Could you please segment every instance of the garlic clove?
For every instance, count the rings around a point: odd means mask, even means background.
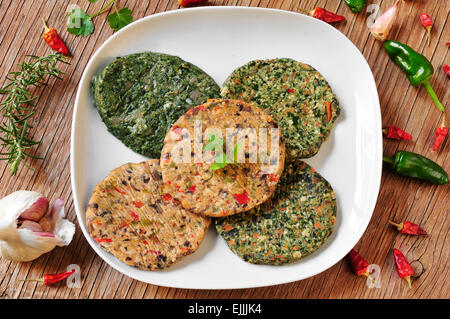
[[[43,231],[41,226],[39,223],[32,221],[28,220],[24,220],[21,225],[18,229],[28,229],[34,232],[41,232]]]
[[[39,223],[42,228],[45,232],[51,232],[54,230],[56,221],[61,214],[61,213],[64,208],[64,201],[61,199],[56,199],[52,206],[51,210],[39,221]]]
[[[26,220],[34,221],[36,222],[40,220],[47,212],[49,207],[49,203],[48,199],[44,197],[39,197],[30,207],[20,214],[20,218]]]
[[[371,33],[377,40],[384,41],[386,40],[397,14],[397,10],[400,0],[397,0],[393,6],[392,6],[384,13],[376,19],[371,29]]]
[[[48,232],[42,232],[42,231],[40,232],[34,231],[33,234],[40,237],[54,237],[56,236],[52,233]]]

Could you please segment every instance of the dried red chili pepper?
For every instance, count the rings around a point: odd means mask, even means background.
[[[44,30],[43,37],[47,44],[54,50],[67,56],[69,55],[69,52],[67,48],[62,40],[59,36],[57,32],[54,28],[49,28],[46,24],[45,20],[43,18]]]
[[[432,25],[433,27],[433,22],[431,18],[428,14],[424,13],[423,13],[419,15],[422,26],[427,30],[428,40],[428,46],[430,45],[431,41],[431,36],[430,36]]]
[[[444,66],[443,64],[443,69],[447,76],[450,76],[450,66],[445,64]]]
[[[54,284],[63,280],[69,277],[76,272],[73,270],[71,271],[58,274],[48,274],[39,279],[31,279],[19,280],[21,281],[25,281],[40,282],[47,286]]]
[[[400,250],[394,248],[393,252],[395,261],[396,268],[397,272],[400,277],[400,278],[405,279],[408,283],[410,289],[411,287],[411,277],[414,273],[413,269],[406,259],[403,254]]]
[[[404,234],[415,235],[427,235],[427,233],[418,225],[414,223],[407,221],[405,221],[399,224],[390,221],[388,222],[398,228],[397,229],[397,230]]]
[[[323,21],[328,23],[332,23],[336,22],[345,21],[346,19],[345,17],[334,13],[320,7],[317,7],[312,10],[311,11],[299,8],[298,10],[306,14]]]
[[[446,117],[444,113],[443,118],[441,124],[438,128],[436,128],[434,141],[433,144],[433,151],[436,151],[439,147],[444,141],[448,133],[448,128],[446,125]]]
[[[187,6],[197,3],[205,1],[206,0],[178,0],[178,3],[179,5],[184,7]]]
[[[408,133],[397,127],[393,126],[387,126],[389,127],[383,129],[382,131],[385,135],[387,139],[388,138],[399,140],[411,140],[412,138],[412,136]]]
[[[369,269],[369,263],[357,252],[353,249],[347,255],[352,265],[352,267],[357,276],[361,276],[359,275],[369,276],[368,267]]]

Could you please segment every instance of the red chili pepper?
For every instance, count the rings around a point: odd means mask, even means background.
[[[414,223],[407,221],[403,222],[399,224],[389,221],[389,223],[397,227],[397,230],[404,234],[415,235],[427,235],[427,233],[418,225]]]
[[[47,286],[54,284],[63,280],[69,277],[76,272],[73,270],[71,271],[58,274],[48,274],[39,279],[31,279],[19,280],[22,281],[27,281],[40,282]]]
[[[408,133],[397,127],[393,126],[388,126],[388,127],[382,130],[386,137],[387,138],[389,138],[399,140],[411,140],[412,138],[412,136]]]
[[[353,249],[347,255],[352,265],[352,267],[354,271],[358,276],[362,275],[367,276],[369,276],[368,268],[369,266],[368,262],[357,252]]]
[[[250,202],[250,199],[245,189],[242,194],[233,194],[236,200],[237,201],[241,204],[244,205]]]
[[[197,3],[205,1],[206,0],[178,0],[178,3],[179,5],[184,7],[187,6]]]
[[[291,88],[289,88],[285,90],[289,93],[295,93],[295,90]]]
[[[447,41],[446,46],[450,47],[450,42],[448,42]]]
[[[313,17],[328,23],[332,23],[336,22],[345,21],[346,19],[345,17],[334,13],[320,7],[317,7],[310,11],[304,9],[300,9],[298,10],[309,15]]]
[[[411,287],[411,277],[414,273],[413,269],[406,259],[401,251],[397,249],[394,249],[393,252],[395,260],[396,268],[398,274],[402,279],[404,278],[408,283],[410,289]]]
[[[63,54],[64,55],[68,56],[69,52],[67,48],[62,40],[59,36],[57,32],[54,28],[49,28],[46,24],[44,19],[43,18],[44,30],[43,37],[47,44],[54,50]]]
[[[195,192],[196,188],[196,186],[195,185],[191,185],[188,189],[188,191],[193,192]]]
[[[427,30],[428,40],[428,46],[430,45],[431,41],[430,32],[431,34],[431,29],[433,25],[433,22],[431,18],[428,14],[424,13],[423,13],[419,15],[422,26]]]
[[[450,66],[445,64],[444,66],[443,64],[443,69],[447,76],[450,76]]]
[[[448,127],[446,127],[446,117],[444,113],[443,118],[440,127],[436,128],[434,141],[433,146],[433,151],[436,151],[439,147],[444,141],[448,133]]]

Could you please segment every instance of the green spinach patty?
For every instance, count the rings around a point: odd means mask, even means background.
[[[198,67],[175,56],[160,53],[144,52],[117,58],[111,63],[97,76],[92,80],[92,87],[95,106],[109,131],[130,148],[136,152],[146,156],[159,158],[165,135],[175,121],[189,109],[203,103],[210,98],[220,97],[220,89],[213,79]]]
[[[281,59],[259,60],[253,60],[235,70],[224,83],[221,92],[222,97],[226,98],[239,99],[249,102],[254,102],[257,106],[264,107],[280,126],[286,143],[286,155],[296,158],[309,158],[318,152],[321,145],[329,135],[340,112],[340,107],[337,99],[327,82],[319,72],[310,66],[288,58]]]
[[[292,262],[300,259],[318,249],[331,234],[335,220],[336,212],[336,201],[334,192],[328,182],[310,166],[300,161],[286,162],[284,171],[272,198],[263,204],[245,213],[222,218],[216,220],[216,228],[218,232],[224,239],[231,250],[245,261],[256,264],[267,264],[278,265]]]

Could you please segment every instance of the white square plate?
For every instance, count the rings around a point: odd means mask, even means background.
[[[210,289],[246,288],[280,284],[303,279],[320,273],[333,265],[347,254],[360,238],[368,225],[378,196],[382,164],[382,141],[380,108],[376,86],[370,68],[362,55],[349,39],[330,25],[305,15],[280,10],[242,7],[202,7],[160,13],[136,21],[112,36],[95,53],[88,64],[80,82],[75,104],[72,129],[71,168],[73,195],[78,220],[85,237],[98,255],[110,265],[127,276],[152,284],[183,288]],[[94,107],[90,87],[91,78],[116,57],[147,50],[176,55],[198,66],[214,78],[220,86],[233,70],[251,60],[287,57],[312,65],[326,78],[340,101],[342,112],[334,130],[317,155],[307,161],[330,182],[336,193],[338,205],[337,220],[332,237],[316,252],[296,263],[283,266],[255,265],[244,262],[230,251],[212,227],[198,251],[164,271],[142,271],[126,265],[104,250],[90,237],[85,224],[85,209],[95,185],[108,175],[109,171],[127,162],[137,162],[147,159],[133,152],[107,131]]]

